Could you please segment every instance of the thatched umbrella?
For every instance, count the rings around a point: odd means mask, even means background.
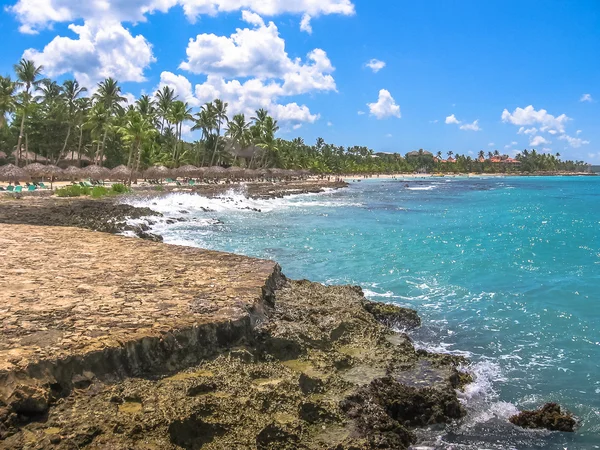
[[[207,170],[207,176],[217,179],[224,177],[227,174],[227,170],[225,168],[218,166],[212,166],[214,167],[209,167]]]
[[[226,169],[227,175],[228,177],[232,179],[241,178],[244,174],[244,169],[243,169],[239,167],[233,166]]]
[[[174,170],[174,173],[178,176],[186,178],[191,178],[198,177],[200,171],[198,167],[191,165],[186,165]]]
[[[64,176],[72,181],[75,179],[79,179],[79,178],[83,177],[83,170],[74,166],[70,166],[63,170],[63,176]]]
[[[28,173],[22,169],[12,164],[8,164],[0,167],[0,180],[5,181],[13,182],[20,181],[25,181],[31,179]]]
[[[146,178],[154,179],[158,179],[162,180],[171,176],[171,170],[164,166],[154,166],[146,170],[145,175]]]
[[[125,166],[126,165],[121,165],[114,168],[110,171],[109,177],[111,180],[124,181],[128,181],[129,179],[132,175],[132,170]]]
[[[55,165],[45,165],[43,175],[49,178],[51,183],[51,189],[53,189],[53,182],[55,178],[60,177],[63,173],[64,171],[59,167]]]
[[[91,179],[96,180],[103,180],[109,177],[110,171],[106,168],[95,165],[91,165],[82,170],[83,174]]]
[[[45,168],[46,166],[39,163],[34,163],[27,165],[23,168],[30,176],[35,177],[43,177],[45,174]]]

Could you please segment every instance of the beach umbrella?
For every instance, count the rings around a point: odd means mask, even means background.
[[[174,171],[177,175],[177,176],[191,178],[197,177],[199,175],[200,171],[198,167],[191,165],[185,165],[180,167]]]
[[[244,169],[243,169],[239,167],[233,166],[226,169],[227,176],[232,179],[241,178],[244,174]]]
[[[45,165],[43,175],[49,178],[51,183],[51,190],[53,187],[53,182],[55,178],[60,177],[63,173],[64,171],[59,167],[55,165]]]
[[[109,177],[110,171],[106,168],[95,165],[91,165],[82,170],[84,175],[94,180],[103,180]]]
[[[132,174],[132,170],[127,167],[124,165],[119,165],[111,170],[109,176],[110,180],[124,181],[128,181],[130,177]]]
[[[209,167],[207,170],[207,175],[210,177],[217,179],[224,177],[227,173],[227,171],[225,168],[218,166],[212,166],[214,167]]]
[[[70,166],[65,169],[64,169],[62,174],[67,178],[71,179],[72,180],[81,178],[83,175],[83,170],[74,166]]]
[[[171,176],[171,170],[164,166],[153,166],[146,170],[145,175],[146,178],[155,179],[159,179],[161,180],[167,178]]]
[[[46,166],[39,163],[34,163],[27,165],[23,168],[30,176],[35,177],[43,177],[45,174],[45,168]]]
[[[29,174],[24,170],[12,164],[8,164],[0,167],[0,180],[5,181],[13,182],[20,181],[26,181],[30,179]]]
[[[31,151],[22,151],[20,155],[19,156],[20,161],[44,162],[48,162],[48,158],[42,156],[35,153]],[[16,151],[14,151],[12,156],[15,157]]]

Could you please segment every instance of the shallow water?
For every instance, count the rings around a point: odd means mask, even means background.
[[[418,181],[373,180],[351,183],[350,188],[318,195],[305,195],[273,200],[249,200],[240,192],[232,192],[215,200],[181,193],[141,202],[172,217],[185,217],[194,221],[167,225],[158,223],[155,230],[169,242],[232,252],[278,260],[287,276],[334,284],[360,284],[369,298],[417,308],[425,325],[413,334],[414,341],[426,349],[468,355],[477,380],[462,396],[470,415],[451,429],[435,432],[422,446],[444,449],[600,449],[600,178],[544,178],[475,179],[446,178]],[[519,408],[534,408],[548,401],[557,401],[580,417],[582,426],[576,434],[523,431],[507,423],[507,418]],[[260,208],[260,213],[240,208]],[[203,212],[200,207],[209,208],[214,212]]]

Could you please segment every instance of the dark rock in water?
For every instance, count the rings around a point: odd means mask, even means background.
[[[536,429],[547,429],[553,431],[574,432],[577,422],[570,412],[567,411],[563,412],[558,404],[554,403],[548,403],[539,409],[534,411],[524,411],[509,418],[510,422],[523,428]]]
[[[185,210],[184,210],[177,211],[181,214],[189,214],[189,211]]]
[[[154,242],[163,242],[163,237],[159,235],[154,234],[141,230],[140,230],[136,232],[137,236],[142,239],[147,240]]]
[[[397,328],[410,329],[419,327],[421,324],[421,320],[416,311],[411,309],[399,307],[395,305],[387,304],[365,300],[364,308],[374,316],[376,320],[391,328]]]

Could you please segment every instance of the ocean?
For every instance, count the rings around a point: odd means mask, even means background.
[[[368,298],[416,309],[423,319],[423,327],[410,333],[417,346],[430,350],[468,356],[476,380],[461,396],[469,415],[457,424],[425,433],[419,449],[600,449],[600,178],[509,177],[505,178],[439,178],[402,181],[370,179],[351,183],[348,189],[269,200],[249,200],[241,189],[213,199],[186,194],[175,194],[133,203],[150,207],[172,217],[185,217],[189,221],[170,224],[159,222],[154,229],[169,243],[188,245],[277,260],[288,277],[325,283],[360,285]],[[532,409],[550,401],[557,402],[578,416],[582,424],[575,434],[520,430],[507,421],[518,409]]]

